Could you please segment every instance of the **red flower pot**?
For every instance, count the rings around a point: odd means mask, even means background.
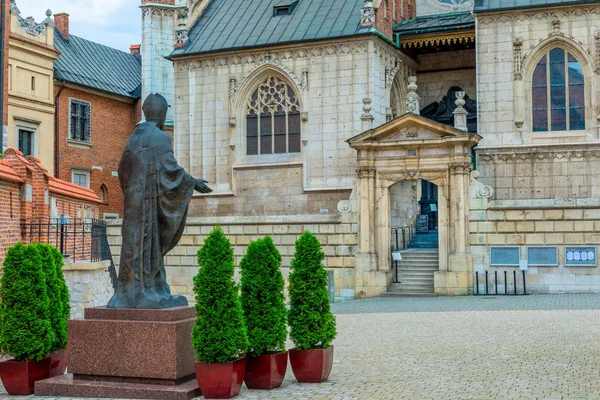
[[[50,372],[49,377],[59,376],[64,374],[66,370],[68,362],[67,351],[66,349],[63,349],[49,354],[51,361]]]
[[[195,363],[195,368],[197,380],[203,396],[208,399],[229,399],[239,394],[244,379],[246,364],[246,358],[234,362],[224,363]]]
[[[286,373],[288,357],[288,352],[273,354],[264,354],[257,357],[248,357],[247,359],[245,376],[244,381],[249,389],[269,390],[280,387],[284,379]]]
[[[0,378],[5,388],[9,395],[30,395],[34,393],[34,385],[36,381],[47,379],[49,377],[50,365],[50,356],[40,361],[17,361],[13,360],[0,362]]]
[[[289,350],[290,360],[293,372],[298,382],[303,383],[319,383],[328,379],[331,371],[333,360],[333,353],[334,347],[333,345],[325,349],[301,350]]]

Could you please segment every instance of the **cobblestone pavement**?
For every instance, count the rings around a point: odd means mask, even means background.
[[[600,399],[600,295],[548,295],[521,297],[495,298],[472,297],[423,299],[377,299],[336,303],[333,308],[337,316],[339,335],[335,342],[334,364],[330,380],[322,384],[297,384],[290,370],[282,387],[270,392],[250,391],[244,387],[238,399],[494,399]]]

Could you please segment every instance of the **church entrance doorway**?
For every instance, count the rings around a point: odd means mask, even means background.
[[[367,131],[349,140],[349,145],[357,151],[358,228],[358,250],[356,256],[355,279],[355,292],[358,297],[372,297],[387,292],[394,279],[392,235],[392,228],[401,214],[394,215],[402,206],[402,199],[410,189],[414,206],[414,220],[409,222],[416,228],[418,222],[422,231],[433,234],[438,240],[431,242],[425,241],[424,246],[432,246],[429,250],[437,260],[438,269],[434,272],[433,287],[436,294],[451,295],[468,294],[473,288],[472,258],[468,246],[469,195],[470,173],[472,168],[471,149],[480,141],[481,137],[413,114],[406,114],[388,123]],[[405,251],[428,250],[411,248]],[[424,234],[415,234],[414,239]]]

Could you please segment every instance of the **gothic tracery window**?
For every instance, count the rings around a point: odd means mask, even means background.
[[[581,65],[573,55],[561,48],[554,48],[544,55],[538,63],[534,71],[532,79],[532,104],[533,132],[577,130],[585,130],[585,114],[584,73]]]
[[[291,153],[299,153],[301,148],[300,130],[300,109],[298,100],[292,88],[278,77],[271,76],[261,83],[258,88],[249,99],[246,120],[247,124],[246,135],[248,155]]]

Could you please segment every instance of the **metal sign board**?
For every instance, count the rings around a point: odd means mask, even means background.
[[[566,246],[565,249],[565,266],[574,266],[595,267],[598,265],[597,260],[597,252],[595,246]]]
[[[548,267],[553,267],[558,266],[558,246],[533,246],[527,248],[527,256],[529,266]]]
[[[490,249],[490,266],[520,266],[520,248],[517,246],[491,246]]]
[[[429,232],[429,228],[428,215],[420,214],[417,218],[416,229],[416,233],[427,233]]]

